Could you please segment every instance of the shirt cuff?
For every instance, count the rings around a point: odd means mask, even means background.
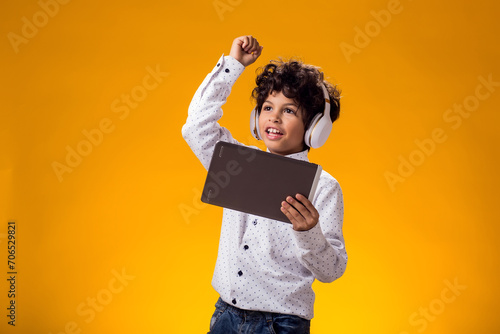
[[[326,243],[326,239],[322,232],[319,222],[313,227],[309,230],[305,231],[295,231],[294,229],[294,234],[297,242],[297,246],[301,249],[308,250],[322,249]]]
[[[245,66],[241,64],[241,63],[231,56],[226,56],[222,55],[219,59],[216,65],[212,71],[212,75],[220,75],[224,76],[224,81],[232,86],[243,72],[245,70]]]
[[[224,56],[224,55],[222,56],[227,64],[239,71],[239,75],[240,74],[244,71],[245,68],[246,67],[237,60],[231,56]]]

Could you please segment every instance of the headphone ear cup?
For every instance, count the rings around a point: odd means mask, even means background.
[[[261,140],[261,137],[258,125],[258,116],[257,107],[253,109],[250,116],[250,129],[252,136],[258,140]]]
[[[317,148],[320,147],[325,144],[331,132],[333,125],[331,121],[330,121],[328,117],[322,117],[317,124],[313,131],[311,138],[311,144],[313,148]]]
[[[331,110],[329,93],[325,85],[321,85],[325,101],[325,108],[323,112],[316,115],[312,120],[310,125],[305,134],[304,140],[306,144],[310,147],[315,148],[322,146],[327,140],[332,129],[333,123],[330,112]]]
[[[311,144],[312,138],[312,134],[317,124],[319,119],[321,118],[322,114],[318,114],[316,115],[315,115],[310,124],[308,128],[305,133],[304,137],[304,141],[307,146],[312,147],[313,147]]]
[[[317,114],[312,120],[310,125],[305,134],[304,140],[306,144],[310,147],[314,148],[318,148],[325,144],[331,132],[332,128],[332,123],[329,118],[322,114]]]

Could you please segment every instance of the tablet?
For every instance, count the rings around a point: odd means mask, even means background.
[[[322,169],[320,165],[298,160],[235,144],[219,141],[215,147],[202,194],[202,202],[259,216],[279,221],[290,223],[285,214],[281,212],[281,202],[285,200],[287,196],[294,196],[299,193],[307,197],[312,201]]]

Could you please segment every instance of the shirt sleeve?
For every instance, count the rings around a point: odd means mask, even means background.
[[[342,232],[343,220],[343,198],[340,186],[334,178],[333,180],[327,180],[327,185],[320,188],[318,194],[313,203],[319,214],[319,220],[316,226],[307,231],[294,231],[295,238],[297,243],[297,252],[299,260],[308,270],[312,272],[316,279],[322,282],[331,282],[342,276],[345,271],[347,260],[347,255]]]
[[[214,69],[208,74],[196,92],[190,104],[188,111],[188,116],[185,124],[182,129],[182,134],[187,143],[206,169],[209,167],[215,144],[221,140],[232,143],[238,143],[227,129],[219,125],[218,120],[223,116],[222,106],[226,101],[231,91],[232,87],[245,68],[242,64],[232,57],[222,55]]]

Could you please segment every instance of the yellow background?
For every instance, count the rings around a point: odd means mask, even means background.
[[[311,333],[440,333],[497,333],[500,291],[498,287],[498,163],[500,87],[496,86],[455,129],[443,118],[450,107],[472,101],[481,77],[500,82],[499,5],[492,1],[457,1],[403,0],[382,27],[372,15],[392,7],[391,1],[278,1],[220,0],[226,10],[219,15],[213,1],[69,1],[44,23],[38,1],[3,2],[0,9],[0,114],[1,144],[0,169],[0,333],[206,333],[217,296],[210,284],[216,258],[222,209],[203,205],[198,199],[206,173],[180,135],[192,95],[222,53],[228,54],[234,37],[252,33],[264,47],[263,55],[238,80],[226,105],[223,122],[241,142],[252,144],[248,124],[255,70],[277,56],[297,56],[320,67],[343,91],[341,116],[327,145],[310,153],[310,158],[337,178],[344,192],[345,208],[344,233],[349,259],[346,274],[333,284],[315,283],[317,298]],[[68,146],[74,149],[86,139],[81,131],[96,129],[104,118],[112,121],[113,130],[59,182],[52,163],[65,164]],[[7,221],[17,223],[17,315],[15,328],[7,325]],[[144,76],[157,67],[168,74],[127,117],[113,111],[112,103],[142,84]],[[411,156],[421,164],[391,188],[386,178],[387,172],[397,174],[401,158],[408,160]],[[443,129],[446,139],[423,158],[415,141],[429,140],[435,128]],[[23,16],[32,23],[34,15],[40,25],[35,35],[14,48],[8,36],[22,36]],[[79,314],[78,309],[96,297],[107,302],[93,318]],[[122,287],[112,272],[123,272],[132,277]],[[346,57],[340,45],[357,46],[357,52]],[[462,289],[454,296],[445,283],[458,282]],[[357,35],[368,27],[370,35],[363,45]]]

